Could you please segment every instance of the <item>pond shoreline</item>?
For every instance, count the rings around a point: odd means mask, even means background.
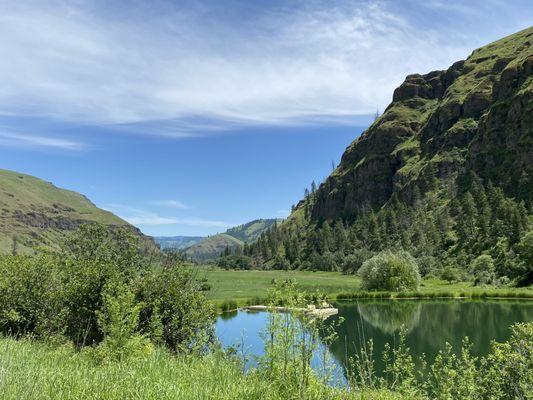
[[[377,300],[429,300],[436,299],[463,300],[467,299],[480,300],[516,300],[533,301],[533,290],[529,289],[510,289],[512,290],[489,289],[488,291],[452,292],[444,292],[442,291],[432,292],[368,292],[340,293],[329,298],[329,301]],[[238,298],[234,299],[227,299],[223,301],[214,301],[218,314],[226,312],[232,312],[264,302],[265,299],[251,298]]]

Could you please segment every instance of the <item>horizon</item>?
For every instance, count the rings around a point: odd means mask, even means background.
[[[148,6],[140,2],[71,2],[56,0],[46,2],[28,1],[0,4],[0,45],[3,55],[0,97],[0,167],[36,176],[57,186],[82,193],[99,207],[111,211],[151,236],[208,236],[259,218],[285,218],[313,181],[321,182],[339,162],[344,149],[370,125],[376,110],[383,111],[406,75],[445,69],[480,47],[530,26],[533,12],[526,1],[429,2],[399,1],[272,2],[260,5],[234,0],[222,6],[214,1],[158,2]]]

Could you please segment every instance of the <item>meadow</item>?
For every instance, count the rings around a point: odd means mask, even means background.
[[[338,272],[306,271],[251,270],[253,271],[212,269],[202,267],[198,273],[199,279],[206,280],[210,288],[206,296],[219,307],[230,302],[239,306],[260,301],[265,298],[274,281],[291,280],[296,283],[299,290],[311,294],[318,291],[323,293],[331,300],[344,300],[360,298],[372,298],[411,297],[415,298],[424,297],[432,298],[437,297],[520,298],[533,298],[533,287],[520,288],[504,287],[497,287],[490,285],[475,286],[470,282],[455,282],[451,283],[437,278],[423,279],[417,292],[392,293],[388,292],[367,292],[361,290],[361,279],[356,275],[346,275]]]

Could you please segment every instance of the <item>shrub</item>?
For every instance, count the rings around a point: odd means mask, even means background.
[[[449,283],[455,282],[459,280],[460,278],[460,274],[458,269],[451,266],[447,266],[442,272],[441,275],[441,279],[445,280]]]
[[[238,305],[236,301],[234,300],[225,300],[221,305],[220,307],[221,311],[225,312],[234,311],[238,309]]]
[[[402,251],[395,253],[388,251],[384,251],[365,261],[359,271],[359,275],[361,276],[364,290],[381,290],[394,291],[417,290],[420,283],[420,277],[417,264],[414,258],[408,252]]]
[[[40,337],[46,337],[56,333],[62,333],[66,309],[61,298],[62,292],[62,276],[58,258],[50,254],[41,254],[33,257],[27,256],[4,256],[0,258],[0,333],[18,336],[29,334]]]
[[[177,264],[176,266],[157,269],[145,275],[140,283],[138,298],[144,304],[140,319],[143,329],[155,342],[163,344],[174,352],[185,353],[201,353],[207,350],[209,344],[213,342],[214,336],[213,324],[215,315],[212,305],[206,301],[205,297],[201,290],[201,285],[196,279],[192,270]]]
[[[423,256],[417,258],[417,263],[419,267],[419,271],[422,277],[430,276],[438,274],[440,266],[436,257],[430,256]]]
[[[470,266],[470,271],[474,278],[474,285],[491,284],[495,279],[495,267],[494,262],[491,256],[487,254],[484,254],[479,256],[473,260]]]
[[[103,309],[97,313],[99,326],[104,334],[104,340],[98,345],[96,353],[101,361],[116,361],[120,362],[132,359],[142,358],[150,354],[153,348],[149,340],[144,336],[138,333],[138,326],[139,314],[142,307],[142,303],[136,303],[133,292],[124,284],[112,284],[104,287],[103,298]]]

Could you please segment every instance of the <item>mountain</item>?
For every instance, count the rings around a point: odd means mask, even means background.
[[[244,243],[249,243],[253,242],[258,239],[260,235],[271,227],[277,222],[281,222],[281,219],[257,219],[239,226],[231,228],[226,231],[226,234],[235,238],[239,240]]]
[[[155,243],[160,246],[161,249],[171,249],[182,250],[192,246],[198,243],[206,237],[188,236],[176,236],[166,237],[162,236],[160,237],[154,237]]]
[[[407,76],[405,80],[394,92],[392,102],[368,129],[347,148],[337,169],[313,192],[299,203],[287,220],[248,249],[250,255],[267,263],[272,267],[342,268],[347,255],[363,251],[369,254],[386,249],[405,248],[416,256],[431,274],[448,263],[467,269],[473,259],[484,253],[490,253],[501,276],[512,275],[506,262],[519,252],[518,244],[531,228],[531,216],[533,188],[533,28],[529,28],[474,51],[466,60],[456,62],[447,70]]]
[[[258,219],[229,229],[224,233],[215,235],[205,238],[198,243],[186,249],[185,253],[188,257],[198,261],[204,261],[216,259],[224,252],[226,248],[233,250],[242,246],[246,243],[251,243],[258,239],[262,233],[266,231],[279,221],[278,219]]]
[[[112,227],[128,227],[142,238],[143,245],[154,248],[152,240],[141,234],[139,230],[110,212],[98,208],[84,196],[73,191],[58,188],[52,184],[35,177],[16,172],[0,169],[0,253],[12,252],[15,241],[18,253],[28,253],[37,246],[58,249],[68,236],[81,224],[91,222],[97,222]]]

